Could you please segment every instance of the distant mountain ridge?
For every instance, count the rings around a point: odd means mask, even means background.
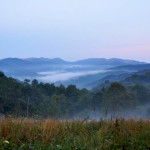
[[[140,64],[130,65],[126,65],[114,67],[113,67],[109,69],[116,70],[139,70],[137,71],[143,70],[150,69],[150,64],[146,63],[144,64]]]
[[[54,59],[46,58],[27,58],[23,60],[28,61],[34,63],[46,63],[59,64],[65,64],[69,62],[62,60],[64,59],[58,58],[52,58]]]
[[[60,64],[58,65],[67,64],[84,65],[110,65],[114,66],[131,65],[140,64],[144,64],[144,62],[142,62],[131,60],[127,60],[114,58],[110,59],[100,58],[93,58],[85,59],[77,61],[72,62],[66,61],[60,58],[52,58],[54,59],[46,58],[28,58],[24,59],[16,58],[7,58],[5,59],[1,59],[0,61],[0,65],[4,64],[5,65],[13,65],[11,64],[17,65],[26,64],[24,63],[29,64],[46,64],[44,63],[51,64]]]
[[[80,60],[75,62],[76,64],[83,65],[92,65],[90,64],[95,65],[109,65],[120,66],[129,64],[131,65],[140,64],[144,64],[144,62],[135,61],[133,60],[127,60],[115,58],[108,59],[102,58],[90,58],[88,59]]]
[[[37,79],[43,82],[53,82],[57,84],[65,84],[63,85],[75,84],[80,88],[91,88],[91,87],[96,85],[100,82],[103,82],[103,80],[111,78],[111,80],[116,80],[117,78],[121,79],[125,79],[123,78],[128,76],[131,72],[135,72],[143,69],[147,69],[150,68],[150,64],[149,64],[142,62],[132,60],[128,60],[113,58],[109,59],[101,58],[93,58],[85,59],[77,61],[69,62],[71,61],[66,61],[60,58],[52,58],[54,59],[46,58],[27,58],[23,59],[17,58],[7,58],[5,59],[1,59],[0,62],[0,71],[2,71],[8,76],[9,76],[22,80],[26,78],[33,79]]]
[[[149,85],[150,83],[150,69],[147,70],[140,71],[133,73],[129,74],[125,73],[127,74],[115,75],[107,76],[96,82],[96,83],[100,83],[99,84],[95,84],[95,87],[93,82],[93,91],[101,91],[102,88],[108,88],[110,86],[111,82],[119,82],[124,85],[128,85],[128,86],[140,84],[138,85]]]

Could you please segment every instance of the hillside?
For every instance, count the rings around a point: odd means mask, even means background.
[[[82,60],[74,62],[75,64],[82,65],[106,65],[115,66],[130,65],[141,64],[145,64],[142,62],[140,62],[132,60],[126,60],[114,58],[110,59],[100,58],[90,58],[88,59]]]
[[[0,67],[7,67],[14,66],[21,67],[23,64],[26,67],[37,65],[44,65],[42,64],[49,65],[80,65],[84,65],[97,66],[102,65],[115,66],[130,65],[141,64],[145,64],[142,62],[140,62],[132,60],[126,60],[114,58],[114,59],[97,58],[91,58],[83,60],[72,62],[65,61],[59,58],[50,59],[48,58],[28,58],[24,59],[14,58],[8,58],[4,59],[1,59],[0,62]]]
[[[150,70],[148,70],[142,74],[141,73],[139,74],[135,74],[129,77],[122,81],[122,83],[131,84],[150,84]]]
[[[93,117],[97,118],[97,116],[103,116],[107,108],[109,110],[109,114],[115,113],[119,115],[122,113],[120,112],[126,113],[128,117],[128,115],[134,115],[135,111],[139,116],[146,116],[146,111],[149,107],[150,99],[150,91],[148,87],[143,84],[138,85],[131,85],[129,88],[119,83],[115,82],[111,83],[112,82],[105,82],[100,90],[97,86],[94,91],[90,91],[86,89],[79,89],[74,85],[70,85],[66,87],[62,85],[56,86],[53,84],[39,82],[35,79],[31,81],[26,79],[22,82],[10,77],[5,76],[1,71],[0,74],[0,114],[18,116],[29,117],[27,116],[34,117],[43,117],[60,118],[67,119],[77,117],[75,118]],[[142,110],[142,114],[137,112],[142,109],[146,105],[146,109]],[[132,113],[128,114],[129,109]],[[149,76],[148,72],[145,76]],[[110,86],[104,86],[108,84]]]
[[[126,66],[128,66],[128,68],[132,68],[131,66],[142,66],[150,66],[146,64],[145,63],[136,61],[128,60],[117,59],[115,58],[111,59],[97,58],[92,58],[78,61],[72,62],[65,61],[59,58],[50,59],[48,58],[29,58],[25,59],[12,58],[8,58],[0,60],[0,70],[4,72],[7,76],[10,76],[18,79],[23,81],[23,80],[27,78],[31,79],[31,80],[35,78],[38,80],[46,83],[46,82],[50,83],[63,84],[67,86],[70,84],[74,84],[79,88],[86,88],[90,89],[98,84],[95,83],[99,83],[103,81],[104,81],[107,76],[111,76],[118,75],[119,79],[123,79],[121,74],[128,74],[138,70],[137,69],[140,67],[136,67],[135,69],[126,70]]]
[[[94,91],[98,91],[102,89],[104,87],[108,88],[110,86],[111,82],[119,82],[124,85],[135,85],[137,84],[142,85],[146,85],[150,87],[149,84],[150,86],[150,70],[141,70],[143,71],[134,72],[129,74],[129,73],[122,74],[118,75],[110,75],[105,77],[100,80],[99,80],[94,83],[91,84],[94,85],[95,83],[95,87],[93,89]]]
[[[150,69],[150,64],[137,64],[135,65],[127,65],[121,66],[110,68],[112,70],[123,70],[134,71],[138,71],[143,70]]]

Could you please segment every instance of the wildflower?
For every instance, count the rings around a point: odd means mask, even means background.
[[[109,139],[104,141],[108,142],[106,143],[111,143],[111,139]]]
[[[9,141],[5,140],[4,143],[9,144]]]
[[[32,146],[29,146],[29,149],[32,149]]]
[[[61,148],[61,145],[56,145],[57,148]]]

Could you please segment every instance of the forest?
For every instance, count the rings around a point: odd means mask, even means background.
[[[1,115],[18,117],[41,118],[64,119],[81,118],[89,118],[94,117],[91,119],[99,118],[111,114],[120,114],[132,117],[131,115],[136,115],[140,114],[140,117],[150,117],[150,89],[149,85],[143,83],[141,76],[133,76],[127,79],[128,85],[120,82],[111,82],[107,81],[99,86],[95,87],[91,91],[84,88],[79,90],[75,85],[69,85],[66,87],[62,85],[56,86],[53,84],[39,82],[35,79],[31,81],[28,79],[26,79],[22,82],[11,77],[7,77],[3,72],[0,72],[0,111]],[[137,81],[137,79],[142,80],[142,84],[137,83],[129,84],[132,78]],[[146,73],[147,78],[143,77],[148,81],[148,74],[150,78],[150,74]]]

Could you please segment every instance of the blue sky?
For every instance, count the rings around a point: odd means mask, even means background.
[[[0,0],[0,51],[1,53],[0,58],[11,57],[17,57],[21,58],[32,57],[47,57],[49,58],[60,57],[66,60],[75,60],[93,57],[98,57],[113,58],[115,57],[127,59],[132,59],[150,62],[150,0]]]

